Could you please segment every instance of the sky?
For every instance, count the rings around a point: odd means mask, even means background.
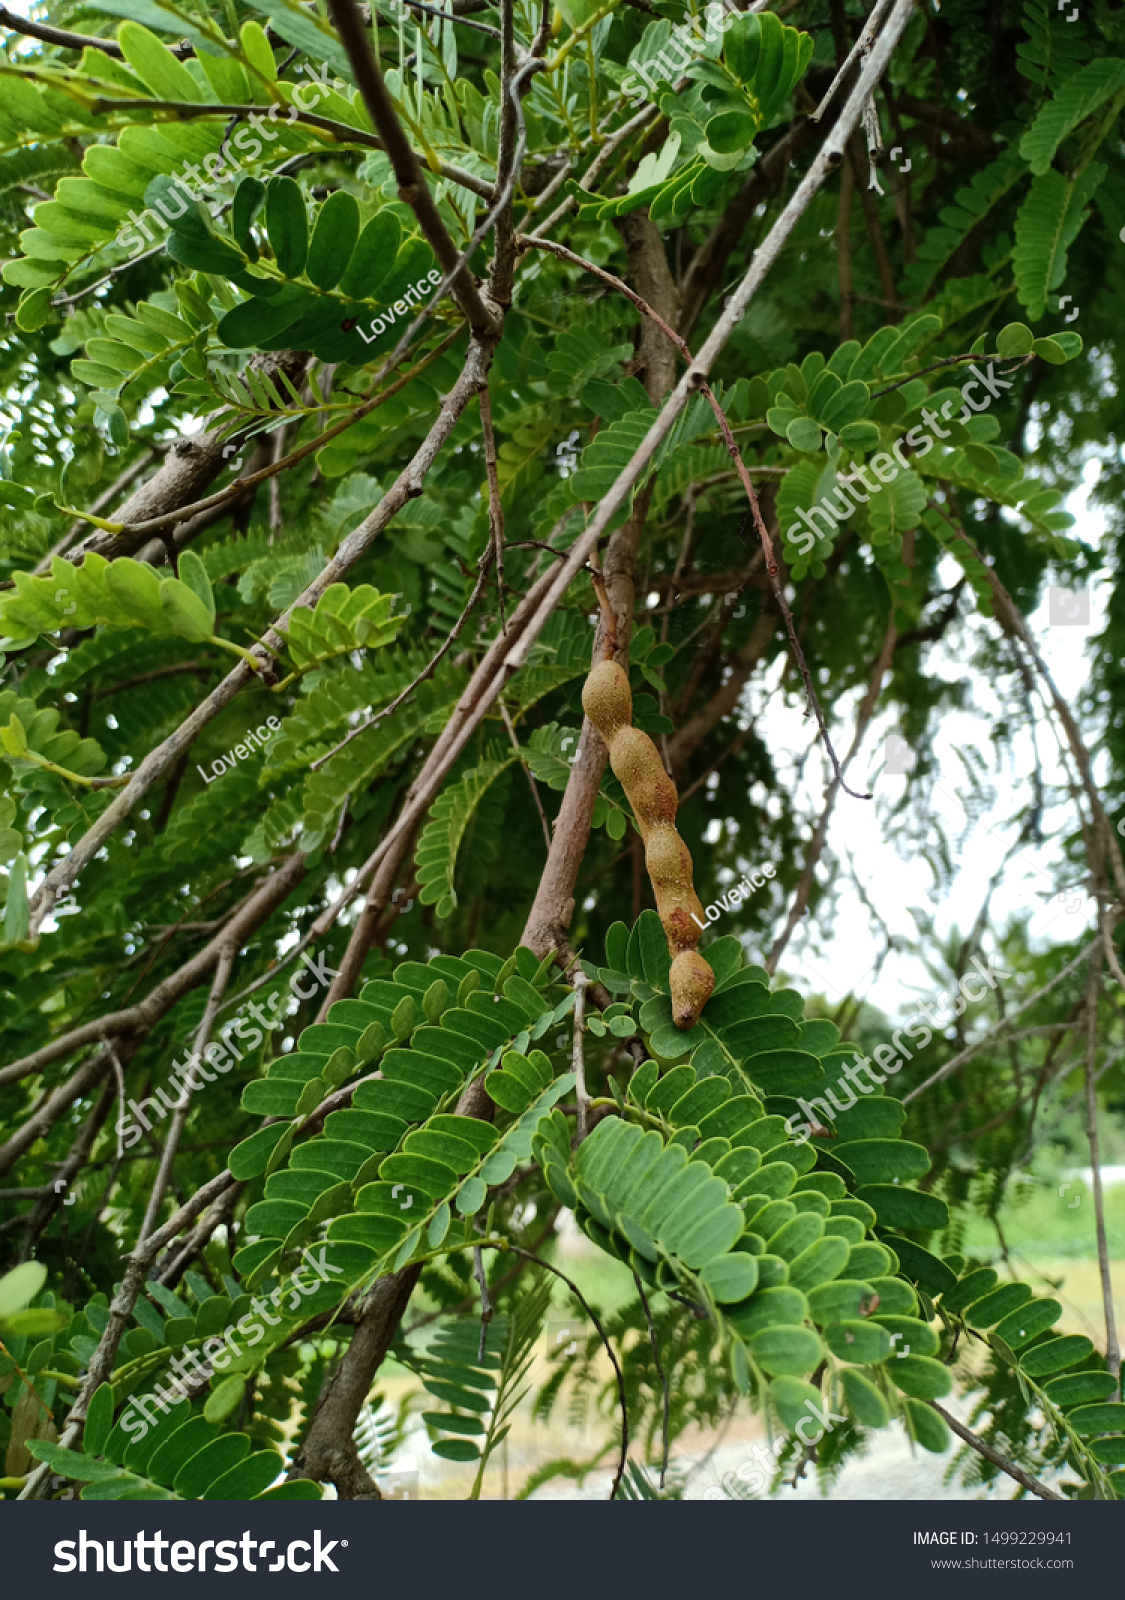
[[[988,882],[1019,830],[1011,821],[1027,803],[1033,760],[1030,730],[1018,732],[1011,758],[998,770],[989,728],[1001,702],[978,670],[969,677],[971,697],[965,709],[941,713],[934,745],[935,779],[926,800],[953,840],[963,837],[953,887],[935,898],[933,873],[924,859],[908,855],[902,822],[888,814],[912,779],[886,772],[886,739],[897,732],[894,717],[878,712],[848,774],[853,788],[871,790],[873,802],[839,796],[829,829],[826,849],[844,862],[851,857],[858,880],[893,935],[917,938],[911,906],[934,918],[937,936],[968,932],[977,917]],[[782,970],[801,987],[840,997],[854,990],[891,1015],[934,993],[934,981],[914,956],[893,951],[876,977],[871,974],[885,940],[854,887],[844,887],[834,922],[827,930],[800,925],[782,961]],[[1010,916],[1030,913],[1032,942],[1038,948],[1072,940],[1094,925],[1094,903],[1063,869],[1058,839],[1076,826],[1072,805],[1049,808],[1042,822],[1043,846],[1024,846],[1010,862],[991,899],[993,921],[1001,927]],[[1104,625],[1109,585],[1089,592],[1089,625],[1050,625],[1048,596],[1026,620],[1060,692],[1074,708],[1090,673],[1091,641]],[[814,726],[803,717],[802,708],[765,694],[755,683],[743,703],[762,708],[757,727],[783,773],[798,763],[811,742]],[[1105,535],[1104,518],[1086,502],[1098,475],[1098,462],[1087,461],[1082,481],[1062,504],[1077,519],[1070,535],[1097,549]],[[960,794],[966,786],[965,747],[978,751],[996,795],[974,826],[969,827]],[[811,822],[819,815],[828,768],[819,751],[810,758],[796,789]],[[826,709],[836,751],[848,747],[861,692]],[[926,671],[952,681],[963,675],[964,648],[955,657],[944,641],[928,651]],[[1053,733],[1041,724],[1038,747],[1046,786],[1060,782],[1062,770]],[[945,587],[955,581],[959,568],[947,557],[938,573]],[[996,625],[978,613],[968,625],[975,638]],[[1096,742],[1086,729],[1087,744],[1096,752]],[[782,927],[783,910],[772,932]]]

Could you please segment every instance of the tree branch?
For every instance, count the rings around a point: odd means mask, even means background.
[[[467,263],[460,265],[457,249],[437,209],[416,156],[407,139],[380,70],[372,54],[355,0],[329,0],[329,13],[350,60],[366,110],[379,133],[399,186],[399,198],[410,206],[444,274],[451,276],[451,291],[477,337],[498,333],[497,314],[486,308]]]
[[[977,1453],[1003,1471],[1021,1486],[1042,1499],[1060,1501],[1065,1498],[1049,1488],[986,1442],[935,1401],[931,1400],[930,1404],[937,1414],[942,1417],[951,1430]]]

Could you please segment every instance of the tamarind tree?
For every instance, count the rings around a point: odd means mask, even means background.
[[[528,1393],[540,1421],[588,1406],[585,1455],[554,1454],[519,1490],[599,1472],[611,1497],[677,1497],[679,1436],[750,1410],[777,1441],[777,1483],[815,1464],[827,1482],[882,1429],[899,1425],[923,1452],[962,1446],[962,1474],[1049,1498],[1123,1496],[1125,1435],[1102,1153],[1120,1139],[1124,866],[1114,817],[1124,782],[1118,332],[1125,226],[1125,15],[1109,0],[1067,18],[1044,0],[726,0],[497,1],[59,0],[46,19],[0,12],[3,435],[0,439],[0,989],[0,1392],[7,1498],[374,1498],[415,1408],[433,1456],[464,1465],[475,1497]],[[913,950],[940,988],[989,973],[972,1013],[904,1029],[858,995],[831,994],[814,959],[880,916],[828,839],[834,817],[875,814],[886,849],[929,865],[935,899],[949,894],[968,828],[1013,773],[1014,834],[967,936],[918,915]],[[999,1212],[1036,1149],[1073,1131],[1079,1101],[1105,1325],[1080,1332],[1007,1250]],[[1047,584],[1108,597],[1073,707],[1030,614]],[[1057,883],[1086,908],[1061,934],[990,910],[1014,851],[1055,841]],[[972,713],[984,731],[948,779],[965,803],[965,832],[932,798],[952,759],[941,722]],[[583,1316],[585,1331],[544,1372],[535,1355],[552,1306]],[[712,931],[703,903],[767,860],[775,874]],[[884,787],[877,738],[899,727],[915,755],[904,785]],[[418,1382],[396,1414],[374,1388],[389,1358]],[[596,1284],[559,1245],[569,1217],[597,1250]],[[996,1222],[997,1263],[966,1236],[974,1214]],[[1087,519],[1062,509],[1086,475]]]

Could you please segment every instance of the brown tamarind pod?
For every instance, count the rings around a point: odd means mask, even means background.
[[[670,970],[669,978],[673,1007],[673,1021],[679,1029],[688,1029],[694,1026],[714,988],[715,976],[709,964],[695,949],[676,955]]]
[[[693,863],[689,850],[674,828],[658,827],[650,830],[648,838],[645,843],[645,865],[657,896],[664,890],[673,890],[677,884],[692,883]]]
[[[704,922],[702,905],[694,890],[692,856],[674,826],[679,799],[675,783],[665,771],[657,748],[648,734],[632,726],[632,698],[626,671],[614,662],[605,661],[592,668],[582,693],[584,710],[607,744],[612,769],[627,794],[645,845],[646,864],[672,958],[669,976],[675,1026],[685,1030],[695,1025],[715,985],[714,972],[696,948]]]
[[[608,744],[619,730],[630,726],[632,722],[632,697],[627,673],[614,661],[602,661],[591,670],[582,693],[582,703],[586,714]]]
[[[650,737],[638,728],[625,728],[608,741],[611,767],[627,793],[644,837],[649,829],[663,825],[673,827],[678,804],[678,796],[674,782],[665,771],[658,751]]]

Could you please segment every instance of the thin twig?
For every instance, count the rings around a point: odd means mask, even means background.
[[[871,800],[873,794],[854,791],[845,782],[842,769],[831,741],[824,716],[779,577],[779,570],[770,535],[761,514],[759,502],[749,473],[723,410],[706,379],[698,371],[695,375],[696,385],[711,406],[723,441],[748,498],[751,514],[761,545],[775,601],[784,619],[790,641],[805,687],[808,705],[812,709],[838,784],[851,798]],[[644,299],[619,278],[584,258],[549,240],[523,234],[517,242],[543,249],[597,276],[619,291],[656,324],[684,357],[691,373],[696,360],[686,342]],[[753,553],[754,546],[745,533],[745,523],[739,533]]]
[[[834,779],[827,791],[823,807],[802,870],[798,885],[783,928],[775,940],[765,964],[768,972],[773,975],[797,925],[805,913],[815,879],[815,871],[822,854],[840,783]],[[858,751],[870,723],[884,679],[892,664],[897,636],[892,602],[891,613],[880,652],[857,716],[855,731],[851,745],[844,757],[841,770],[846,770]]]
[[[383,390],[377,387],[391,369],[400,353],[397,348],[384,362],[364,396],[346,416],[280,459],[272,461],[257,471],[235,479],[223,489],[190,504],[142,521],[122,525],[130,534],[156,533],[245,496],[249,490],[298,464],[370,414],[400,391],[463,335],[463,327],[458,327],[409,369]],[[221,420],[223,415],[221,411],[215,415]]]
[[[474,1275],[479,1283],[481,1310],[481,1324],[478,1354],[478,1361],[483,1361],[489,1325],[492,1319],[493,1313],[483,1261],[482,1249],[478,1245],[474,1250]]]
[[[1046,984],[1030,996],[996,1025],[902,1098],[902,1103],[907,1104],[936,1083],[942,1081],[975,1056],[979,1051],[1005,1033],[1019,1016],[1073,973],[1094,951],[1101,941],[1099,936],[1086,946]]]
[[[665,1488],[669,1451],[670,1389],[668,1377],[661,1359],[658,1340],[651,1310],[639,1275],[634,1271],[633,1276],[647,1322],[650,1341],[656,1368],[661,1382],[663,1399],[662,1424],[662,1454],[660,1480],[661,1491]]]
[[[412,10],[420,11],[446,22],[470,28],[483,33],[494,39],[499,40],[501,36],[499,30],[487,24],[451,11],[445,11],[424,3],[420,0],[400,0]]]
[[[221,1192],[233,1181],[230,1169],[224,1169],[194,1194],[167,1222],[134,1248],[125,1275],[110,1304],[110,1316],[88,1368],[79,1394],[67,1418],[59,1443],[62,1448],[73,1447],[81,1435],[89,1403],[100,1384],[110,1377],[118,1347],[144,1285],[148,1267],[163,1246],[170,1241]],[[41,1498],[52,1472],[50,1465],[45,1462],[31,1473],[19,1495],[19,1500],[33,1500]]]
[[[616,613],[610,599],[596,549],[591,552],[587,565],[597,597],[604,626],[603,657],[604,661],[611,661],[615,658],[618,648]]]
[[[478,564],[478,578],[470,597],[457,621],[439,649],[413,681],[382,710],[354,728],[332,749],[309,764],[311,771],[317,771],[355,738],[396,711],[422,683],[432,677],[437,666],[455,643],[477,603],[484,588],[494,552],[490,546]]]
[[[871,50],[876,32],[886,13],[891,0],[878,0],[875,5],[858,39],[838,71],[816,110],[812,114],[812,121],[819,122],[835,95],[836,91],[845,78],[857,58],[866,59]]]
[[[486,308],[468,265],[462,260],[431,195],[422,167],[408,140],[373,52],[358,8],[353,0],[329,0],[329,12],[334,26],[347,53],[365,108],[381,138],[381,146],[389,157],[399,188],[399,198],[410,206],[443,272],[451,278],[450,290],[477,334],[496,332],[496,314]]]
[[[507,633],[504,599],[504,520],[498,471],[498,460],[489,391],[487,385],[481,389],[478,399],[482,430],[487,478],[489,527],[497,576],[497,601],[501,632]]]
[[[227,117],[250,121],[254,118],[273,117],[277,109],[277,101],[261,105],[167,100],[115,99],[100,97],[89,102],[89,109],[95,113],[122,112],[132,117],[141,111],[156,124],[163,120],[191,121],[200,118]],[[330,135],[339,146],[357,145],[389,154],[382,138],[363,129],[304,110],[294,103],[287,108],[287,121],[304,123]],[[493,192],[491,186],[473,174],[449,163],[439,161],[436,166],[440,176],[488,199]],[[413,161],[417,162],[417,156],[407,143],[400,127],[398,135]],[[172,113],[171,119],[159,119],[152,114],[162,111]]]
[[[619,1361],[600,1319],[573,1279],[556,1266],[521,1247],[506,1241],[504,1248],[511,1252],[525,1257],[561,1279],[576,1297],[591,1320],[608,1355],[615,1372],[622,1418],[622,1431],[618,1463],[608,1499],[612,1502],[616,1498],[627,1460],[629,1437],[627,1399],[623,1374]]]
[[[513,747],[519,755],[542,826],[548,853],[551,847],[551,830],[534,775],[525,758],[513,725],[510,714],[502,697],[498,697],[497,703],[511,742]]]
[[[930,501],[931,505],[980,563],[995,600],[999,617],[1006,620],[1029,654],[1035,670],[1048,692],[1056,715],[1062,727],[1092,815],[1095,830],[1109,859],[1118,897],[1125,901],[1125,864],[1116,834],[1111,826],[1093,776],[1090,756],[1069,706],[1059,691],[1024,618],[994,569],[963,529],[936,501]],[[947,485],[951,504],[956,504],[952,491]]]
[[[130,485],[153,460],[159,452],[150,448],[122,473],[95,499],[92,509],[96,516],[118,499],[120,493]],[[69,546],[84,532],[82,519],[75,519],[63,537],[40,561],[33,570],[33,576],[43,576],[50,572],[53,557],[64,555]],[[6,580],[0,587],[6,588],[14,587],[14,580]]]
[[[12,12],[5,6],[0,5],[0,26],[43,42],[78,51],[82,51],[88,48],[96,50],[116,59],[122,59],[123,52],[120,44],[94,36],[73,33],[27,19]],[[178,59],[195,56],[195,47],[186,41],[179,44],[163,46]]]
[[[943,1418],[952,1431],[981,1456],[1006,1473],[1024,1488],[1042,1499],[1060,1501],[1065,1498],[1049,1488],[986,1442],[935,1401],[931,1400],[930,1404],[937,1414]]]
[[[153,1230],[171,1175],[180,1137],[189,1113],[194,1085],[191,1064],[183,1075],[181,1087],[184,1098],[176,1108],[164,1145],[158,1169],[137,1241],[139,1247]],[[221,947],[206,1008],[195,1039],[195,1047],[189,1061],[201,1056],[209,1044],[216,1014],[228,984],[235,954],[235,947],[228,943]]]
[[[1100,968],[1106,940],[1099,938],[1091,957],[1086,993],[1085,1095],[1087,1116],[1086,1131],[1090,1153],[1098,1258],[1106,1331],[1106,1366],[1115,1379],[1120,1379],[1121,1355],[1117,1332],[1105,1221],[1104,1195],[1100,1165],[1099,1138],[1095,1079]]]

